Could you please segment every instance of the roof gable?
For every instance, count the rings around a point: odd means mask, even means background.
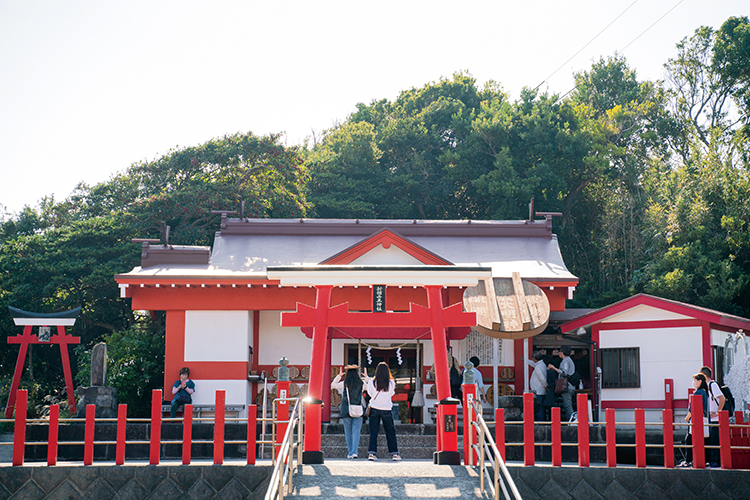
[[[320,265],[369,265],[384,264],[389,265],[398,264],[447,265],[452,265],[452,263],[421,246],[387,229],[383,229],[371,236],[349,247],[321,262]]]
[[[750,319],[732,315],[714,310],[645,294],[638,294],[597,310],[560,326],[562,333],[568,332],[597,323],[658,320],[667,319],[675,319],[675,314],[679,318],[692,318],[718,325],[734,328],[750,329]],[[641,317],[641,315],[651,316],[653,317]],[[671,317],[665,317],[666,313]],[[655,313],[659,317],[654,317]]]

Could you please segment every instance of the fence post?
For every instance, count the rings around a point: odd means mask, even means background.
[[[94,442],[95,420],[95,415],[96,407],[93,403],[86,406],[85,432],[84,445],[84,465],[92,465],[93,463]]]
[[[535,397],[533,393],[523,393],[523,415],[524,421],[523,425],[524,435],[524,466],[533,466],[535,462],[534,450],[535,448],[534,421],[534,401]]]
[[[215,414],[214,425],[214,464],[219,465],[223,464],[224,446],[224,432],[225,410],[225,390],[217,390],[216,393]]]
[[[577,394],[577,412],[578,422],[577,426],[578,430],[578,445],[579,467],[589,467],[590,463],[589,435],[588,414],[588,399],[586,394]]]
[[[50,406],[48,437],[48,453],[47,462],[48,466],[52,466],[56,465],[58,448],[59,424],[59,405],[55,404]]]
[[[728,411],[722,409],[719,413],[719,434],[721,469],[732,469],[731,443],[729,425],[729,416]]]
[[[505,443],[505,429],[504,412],[504,408],[495,408],[495,437],[496,445],[498,449],[500,455],[504,461],[506,456]]]
[[[182,458],[182,465],[189,465],[191,462],[193,415],[193,404],[185,404],[183,408],[183,435]]]
[[[669,409],[665,409],[662,413],[663,417],[663,431],[664,453],[664,464],[665,468],[674,468],[674,437],[673,414],[673,410]]]
[[[472,408],[470,408],[471,401],[476,400],[476,384],[462,384],[463,394],[463,423],[464,465],[477,465],[477,457],[472,447],[476,442],[476,431],[471,423],[477,420]]]
[[[162,391],[158,389],[152,391],[151,431],[150,440],[150,456],[149,463],[152,465],[158,465],[160,460],[161,422]]]
[[[16,395],[14,430],[14,438],[12,466],[20,466],[24,463],[26,424],[28,397],[28,390],[17,390]]]
[[[247,443],[247,465],[255,465],[256,459],[257,412],[257,408],[256,405],[248,405]],[[301,446],[302,437],[301,435],[297,438]],[[298,408],[302,409],[302,404],[299,404]],[[297,416],[301,418],[301,415]]]
[[[702,396],[694,394],[690,396],[690,408],[692,420],[692,428],[693,462],[693,468],[704,469],[705,467],[704,427],[703,422],[703,407]]]
[[[551,452],[552,460],[552,465],[557,467],[561,466],[562,456],[561,433],[561,414],[560,407],[551,407],[551,434],[552,448]]]
[[[615,418],[616,416],[615,409],[611,408],[607,408],[605,411],[606,431],[606,451],[607,455],[606,459],[608,467],[617,467],[616,438],[616,425]]]
[[[124,465],[125,459],[126,442],[127,422],[127,404],[118,404],[118,411],[117,433],[116,456],[116,465]]]
[[[645,410],[641,408],[637,408],[635,411],[635,432],[636,448],[636,467],[641,468],[646,468],[646,446],[645,423]]]

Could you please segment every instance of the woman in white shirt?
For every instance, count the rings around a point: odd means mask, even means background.
[[[377,440],[381,419],[385,431],[388,450],[394,461],[401,461],[398,451],[394,423],[392,413],[392,397],[395,393],[395,384],[387,363],[381,362],[376,369],[375,377],[370,379],[365,371],[367,383],[367,390],[371,398],[369,404],[370,408],[369,421],[370,436],[368,450],[368,460],[377,460]]]
[[[360,437],[360,433],[363,417],[351,417],[349,410],[349,405],[362,405],[363,383],[358,373],[358,365],[349,365],[342,368],[331,384],[331,389],[337,389],[342,395],[340,409],[340,417],[344,427],[345,436],[348,452],[347,458],[352,459],[356,459]]]

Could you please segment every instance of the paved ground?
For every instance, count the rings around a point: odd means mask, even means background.
[[[376,462],[365,460],[327,459],[324,465],[303,465],[302,476],[295,474],[291,498],[316,499],[332,499],[357,498],[365,500],[369,499],[452,498],[482,499],[489,498],[488,490],[483,496],[479,489],[479,477],[473,468],[461,466],[435,465],[429,460],[405,460],[397,463],[382,459]]]

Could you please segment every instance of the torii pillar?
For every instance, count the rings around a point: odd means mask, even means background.
[[[321,448],[321,408],[325,377],[325,358],[330,328],[335,327],[430,327],[432,337],[438,399],[446,411],[441,415],[454,416],[452,430],[438,422],[438,449],[435,456],[436,463],[447,464],[451,463],[460,464],[460,455],[457,449],[457,434],[455,426],[456,400],[451,399],[447,350],[447,327],[470,327],[476,325],[476,313],[464,313],[462,302],[443,308],[442,285],[425,285],[428,297],[428,308],[411,302],[409,312],[387,312],[383,313],[349,312],[347,302],[334,307],[330,307],[332,285],[317,285],[316,290],[316,304],[314,308],[298,302],[296,312],[282,312],[282,327],[313,327],[312,351],[307,406],[305,410],[305,427],[303,464],[323,464],[324,458]]]

